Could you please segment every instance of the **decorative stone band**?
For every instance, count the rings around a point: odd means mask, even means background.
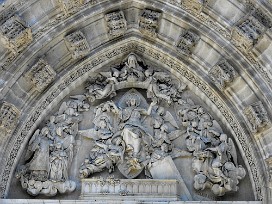
[[[83,179],[82,182],[81,194],[80,198],[84,200],[94,201],[101,200],[129,200],[130,197],[133,196],[133,200],[150,201],[154,202],[159,201],[173,201],[178,200],[178,180],[150,179],[97,179]]]
[[[262,200],[265,195],[263,187],[263,175],[260,168],[261,166],[256,158],[253,150],[250,144],[249,139],[244,132],[237,119],[233,115],[225,103],[211,90],[209,86],[186,68],[184,66],[181,61],[177,61],[170,57],[167,53],[163,53],[157,50],[159,48],[147,46],[145,41],[137,39],[131,38],[115,45],[112,49],[105,52],[104,50],[92,57],[88,59],[88,62],[83,62],[70,73],[67,77],[62,79],[60,84],[56,85],[45,94],[46,98],[43,99],[36,108],[34,108],[29,117],[23,124],[21,128],[17,130],[18,133],[14,135],[15,141],[10,150],[6,151],[5,157],[7,162],[3,164],[4,168],[1,174],[0,189],[1,197],[5,197],[6,194],[9,187],[9,182],[12,176],[13,169],[15,165],[15,160],[18,154],[19,149],[26,138],[29,138],[32,132],[37,125],[36,122],[50,105],[54,104],[54,100],[58,97],[58,100],[64,96],[62,92],[68,87],[76,83],[77,80],[82,82],[82,77],[86,76],[85,80],[90,73],[98,67],[100,67],[107,62],[114,59],[118,56],[122,56],[131,52],[140,53],[174,70],[191,82],[213,102],[229,124],[236,136],[238,145],[240,144],[246,158],[245,162],[249,169],[249,174],[252,179],[252,183],[256,199]]]

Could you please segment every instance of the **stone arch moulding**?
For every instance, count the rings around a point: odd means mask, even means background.
[[[53,108],[66,96],[74,89],[85,81],[91,73],[99,69],[104,66],[109,66],[116,61],[118,61],[132,52],[158,65],[173,74],[180,77],[181,81],[184,81],[193,92],[197,93],[204,102],[215,112],[222,120],[221,122],[227,127],[228,131],[232,134],[247,168],[251,182],[254,194],[255,200],[264,200],[267,196],[266,189],[263,187],[264,183],[262,164],[258,161],[259,156],[254,150],[244,130],[243,126],[240,125],[237,114],[233,113],[230,108],[214,90],[199,77],[186,67],[183,62],[172,56],[165,50],[159,48],[144,40],[137,37],[130,37],[105,47],[98,52],[90,56],[85,60],[74,67],[65,74],[62,78],[57,80],[53,86],[51,86],[36,104],[26,119],[16,127],[8,149],[6,149],[4,158],[6,162],[1,170],[1,195],[4,199],[10,189],[11,181],[20,158],[31,136],[40,123],[46,116],[47,112]]]

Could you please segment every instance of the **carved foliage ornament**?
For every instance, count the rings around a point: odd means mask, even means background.
[[[261,37],[266,31],[267,29],[271,28],[272,23],[268,16],[264,15],[259,9],[255,9],[249,13],[244,19],[237,24],[233,30],[232,34],[232,38],[234,41],[234,43],[244,51],[247,52],[251,50]]]
[[[220,60],[215,66],[209,70],[209,75],[215,84],[222,90],[226,87],[226,85],[232,82],[237,75],[237,74],[233,67],[225,60]]]
[[[80,7],[84,4],[85,0],[58,0],[58,1],[63,12],[67,15],[73,14],[73,13],[77,12]]]
[[[199,42],[200,38],[198,35],[191,31],[187,30],[185,30],[180,36],[177,44],[177,48],[178,52],[179,52],[185,55],[191,55],[197,43]]]
[[[84,35],[81,31],[77,31],[75,32],[70,34],[65,37],[65,42],[68,48],[68,49],[71,53],[73,58],[76,59],[80,58],[88,54],[90,50],[90,48],[85,36]]]
[[[157,35],[159,23],[159,19],[161,15],[159,12],[147,9],[145,9],[141,15],[140,17],[139,24],[139,28],[142,33],[150,36],[153,37]]]
[[[0,112],[0,127],[4,129],[6,132],[10,133],[16,125],[17,124],[20,112],[14,105],[6,102],[5,102],[1,105]]]
[[[79,135],[93,139],[93,144],[87,157],[79,168],[80,177],[85,178],[107,169],[110,173],[114,171],[116,166],[123,175],[130,179],[134,178],[146,169],[145,173],[147,177],[152,178],[157,163],[163,160],[169,162],[178,157],[189,157],[193,152],[192,167],[196,174],[194,178],[194,189],[199,190],[210,189],[216,196],[221,196],[230,191],[237,191],[239,180],[245,176],[244,168],[237,164],[237,156],[233,141],[224,134],[215,120],[201,107],[196,105],[189,99],[182,95],[183,91],[187,86],[166,72],[155,71],[149,67],[144,66],[142,60],[134,54],[130,54],[121,65],[105,72],[101,72],[91,77],[86,86],[86,93],[82,95],[71,96],[69,100],[62,103],[58,111],[54,114],[43,128],[37,129],[30,140],[25,158],[26,162],[18,168],[17,175],[21,182],[22,186],[31,195],[45,194],[53,197],[58,192],[62,193],[74,191],[75,187],[75,181],[70,180],[68,171],[74,158],[75,141]],[[132,87],[146,89],[147,98],[153,102],[149,102],[135,89],[130,89],[116,102],[108,100],[94,107],[93,128],[78,131],[78,126],[83,117],[81,113],[89,110],[90,106],[87,100],[92,102],[113,97],[117,94],[117,90]],[[183,150],[175,146],[173,142],[177,137],[186,137],[186,144],[188,151]],[[170,103],[177,109],[176,114],[163,107]],[[185,127],[186,132],[180,130],[181,126]]]
[[[257,132],[267,125],[271,123],[271,122],[265,109],[261,101],[259,101],[257,102],[252,104],[243,110],[246,117],[248,126],[250,127],[251,132],[255,133]]]
[[[27,27],[23,21],[17,16],[13,16],[6,21],[1,25],[0,30],[1,40],[7,48],[11,50],[15,54],[23,50],[32,40],[32,34],[31,29]]]
[[[107,24],[109,34],[113,37],[117,37],[122,35],[126,32],[127,28],[127,22],[124,15],[123,11],[119,11],[115,12],[109,13],[105,15],[105,19]]]
[[[42,59],[38,59],[40,60],[28,71],[27,76],[28,78],[34,86],[36,90],[40,91],[40,92],[44,90],[55,78],[56,77],[56,73],[50,65]]]

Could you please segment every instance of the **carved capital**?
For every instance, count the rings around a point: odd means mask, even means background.
[[[6,102],[3,102],[2,106],[1,104],[0,115],[0,128],[2,128],[8,133],[12,132],[12,131],[16,125],[18,121],[20,112],[14,105]]]
[[[42,91],[55,79],[56,73],[49,64],[42,59],[39,59],[39,60],[29,71],[27,75],[29,79],[34,86],[36,90],[40,92]]]
[[[122,35],[126,32],[127,28],[127,22],[125,18],[124,13],[122,11],[119,11],[115,12],[109,13],[105,15],[105,19],[107,24],[108,29],[108,33],[113,37],[117,37]]]
[[[223,90],[226,86],[228,84],[232,82],[237,75],[237,73],[231,65],[224,59],[224,60],[219,61],[216,65],[209,70],[209,75],[213,82],[216,84],[219,89]]]
[[[139,28],[142,33],[150,36],[153,37],[157,35],[158,29],[159,19],[161,15],[161,13],[152,10],[146,9],[145,9],[141,15],[140,17],[139,24]]]
[[[271,28],[271,21],[267,15],[263,14],[259,9],[255,9],[249,13],[246,17],[235,26],[232,32],[232,39],[237,46],[243,51],[245,52],[249,52],[251,50],[261,37],[266,31],[267,29]]]
[[[250,127],[250,131],[253,133],[260,131],[260,129],[271,123],[269,122],[271,122],[265,109],[261,101],[259,101],[252,104],[244,109],[244,114],[246,117],[248,126]]]
[[[73,14],[74,13],[84,4],[84,0],[58,0],[58,1],[60,5],[61,10],[67,15]]]
[[[25,23],[17,16],[13,16],[3,23],[0,28],[0,32],[1,40],[7,48],[11,50],[15,54],[21,51],[33,40],[32,38],[32,34],[31,29],[27,27]]]
[[[77,31],[75,32],[70,34],[65,37],[65,42],[68,48],[68,49],[72,55],[73,58],[76,59],[80,58],[88,54],[90,50],[90,48],[86,39],[84,35],[81,31]]]
[[[191,31],[187,30],[181,34],[177,44],[176,46],[179,53],[186,55],[191,55],[195,46],[199,42],[200,38],[198,35]]]

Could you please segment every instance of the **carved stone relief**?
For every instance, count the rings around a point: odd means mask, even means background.
[[[12,132],[14,127],[16,126],[19,118],[20,111],[12,104],[5,102],[1,104],[0,115],[0,128],[1,128],[8,133]]]
[[[235,26],[232,32],[232,38],[234,42],[239,48],[245,52],[249,52],[254,46],[266,31],[267,29],[271,28],[271,22],[269,18],[259,10],[255,9],[255,10],[251,11],[246,17]]]
[[[237,75],[237,74],[233,67],[225,60],[221,60],[213,67],[209,70],[209,75],[214,83],[218,86],[217,87],[221,89],[222,90],[230,83],[234,80]]]
[[[73,14],[73,13],[77,12],[80,7],[84,4],[84,0],[58,0],[58,1],[60,5],[61,10],[67,15]]]
[[[76,59],[81,58],[88,54],[90,50],[90,48],[85,36],[84,35],[81,31],[77,31],[75,32],[70,34],[65,37],[65,42],[67,46],[68,49],[72,55],[73,58]]]
[[[259,101],[252,104],[244,109],[244,113],[246,117],[248,126],[250,127],[251,132],[255,133],[261,130],[262,128],[271,123],[271,122],[265,109],[261,101]]]
[[[105,17],[106,23],[107,21],[108,33],[113,37],[117,37],[122,35],[126,32],[127,28],[127,22],[124,15],[123,11],[116,11],[118,12],[114,12],[106,14]]]
[[[198,35],[191,31],[187,30],[185,30],[180,36],[178,42],[176,46],[178,51],[179,52],[185,55],[191,55],[195,46],[199,42],[200,38]]]
[[[32,40],[32,34],[31,29],[27,27],[23,21],[17,16],[13,16],[7,20],[1,25],[0,30],[1,40],[8,49],[15,54],[22,51]]]
[[[141,15],[140,17],[139,24],[139,28],[142,33],[152,37],[154,37],[156,36],[158,31],[159,21],[161,14],[159,12],[147,9],[145,9]]]
[[[211,192],[217,196],[223,196],[226,192],[237,191],[239,182],[245,175],[245,169],[237,163],[237,155],[233,140],[223,133],[218,123],[201,106],[195,105],[192,100],[183,96],[186,85],[169,73],[153,69],[145,64],[139,57],[132,53],[119,65],[108,70],[98,72],[92,75],[86,83],[86,92],[82,95],[70,96],[70,99],[63,102],[56,113],[50,116],[50,119],[45,126],[36,130],[29,142],[24,164],[18,167],[17,176],[20,180],[23,188],[31,195],[45,194],[52,197],[58,193],[72,192],[76,189],[75,181],[70,179],[69,172],[73,159],[77,153],[75,146],[79,137],[88,138],[92,143],[83,163],[78,166],[79,178],[86,178],[91,177],[95,174],[106,170],[112,174],[117,167],[122,175],[129,179],[135,178],[143,172],[148,179],[157,178],[162,173],[156,168],[162,161],[174,165],[173,160],[177,158],[190,158],[192,167],[195,173],[194,180],[194,188],[198,190],[211,189]],[[79,125],[83,122],[85,116],[90,113],[91,107],[93,111],[91,120],[92,126],[86,129],[78,129]],[[180,148],[174,144],[174,140],[183,137],[186,142],[186,148]],[[115,100],[118,91],[126,88],[131,88]],[[146,90],[144,95],[137,90],[139,88]],[[183,183],[182,177],[180,174],[176,179]],[[170,107],[174,107],[175,111],[170,111]],[[188,191],[184,183],[185,190]]]
[[[37,63],[34,65],[32,67],[28,72],[26,75],[33,85],[37,91],[41,92],[42,91],[55,79],[56,75],[56,73],[50,65],[42,59],[39,59]]]

